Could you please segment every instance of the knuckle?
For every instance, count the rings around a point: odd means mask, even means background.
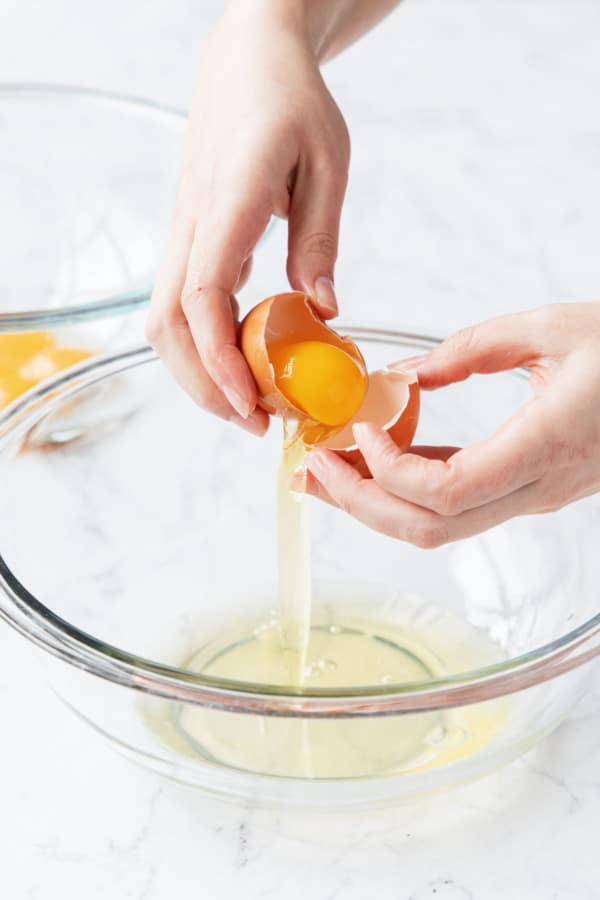
[[[439,547],[448,542],[448,530],[443,524],[433,520],[428,521],[411,526],[406,531],[404,535],[405,540],[421,549],[434,549]]]
[[[560,503],[550,498],[546,498],[542,503],[538,511],[542,514],[549,514],[557,512],[562,508],[565,504]]]
[[[343,137],[337,141],[337,146],[340,156],[344,173],[346,176],[350,165],[351,155],[351,137],[349,129],[343,117],[341,117],[341,133]]]
[[[552,439],[547,439],[544,450],[541,456],[541,468],[547,471],[557,467],[561,464],[564,451],[560,440]]]
[[[346,173],[350,164],[351,146],[351,138],[349,129],[345,120],[338,107],[334,103],[334,116],[329,115],[318,132],[320,140],[313,145],[317,162],[321,161],[331,171],[333,176]]]
[[[541,326],[561,326],[567,323],[571,312],[570,304],[560,303],[546,304],[536,308],[530,313],[533,322]]]
[[[437,514],[447,517],[452,517],[463,511],[465,499],[465,490],[457,475],[451,471],[445,463],[441,463],[436,470],[430,469],[430,506]],[[431,471],[436,472],[433,476]]]
[[[572,441],[565,440],[564,437],[555,437],[547,441],[546,451],[546,455],[543,461],[547,470],[551,470],[557,468],[569,467],[573,465],[582,464],[587,462],[589,458],[589,452],[587,447],[582,447]]]
[[[538,350],[538,355],[560,357],[564,355],[565,349],[565,334],[569,333],[572,327],[572,311],[571,304],[558,303],[541,306],[528,315],[532,336],[536,343]]]
[[[437,503],[434,504],[435,511],[446,517],[453,517],[461,513],[465,508],[465,493],[461,484],[457,482],[449,482],[441,491],[438,496]]]
[[[328,184],[330,190],[344,192],[347,184],[349,164],[349,153],[345,154],[341,148],[337,148],[335,153],[323,153],[317,160],[315,164],[315,168],[320,178]]]
[[[385,489],[393,492],[395,485],[395,469],[400,461],[402,456],[400,450],[394,446],[385,446],[383,447],[377,447],[369,459],[369,468],[375,480]]]
[[[570,485],[566,486],[561,484],[555,486],[549,490],[544,499],[541,512],[557,512],[573,500],[573,493]]]
[[[346,490],[339,495],[338,500],[339,505],[343,512],[351,516],[355,516],[356,502],[352,492]]]
[[[145,337],[148,342],[154,349],[158,349],[162,344],[164,335],[164,327],[163,323],[159,317],[151,313],[146,320],[144,330]]]
[[[458,355],[470,353],[477,342],[478,334],[476,326],[468,326],[458,331],[450,338],[449,342],[452,352]]]
[[[307,135],[308,143],[308,152],[312,168],[317,171],[329,171],[334,175],[350,163],[350,132],[344,119],[337,109],[338,114],[333,121],[328,117],[320,119]]]
[[[197,280],[188,278],[182,290],[180,301],[181,308],[186,315],[192,311],[197,304],[202,291],[202,289]]]
[[[321,179],[325,179],[329,181],[334,181],[338,179],[340,167],[340,160],[337,154],[332,152],[326,149],[318,149],[315,153],[311,154],[310,161],[310,165],[313,175]]]
[[[177,311],[170,308],[158,312],[151,309],[146,320],[144,328],[144,333],[147,341],[155,350],[159,351],[164,345],[169,334],[175,330],[178,324],[178,318]]]
[[[343,490],[337,495],[337,501],[341,509],[346,513],[352,517],[358,517],[359,510],[361,505],[362,496],[365,490],[365,485],[369,485],[363,478],[344,486]]]
[[[555,316],[556,306],[550,305],[543,305],[532,310],[530,314],[532,321],[533,322],[539,325],[546,325],[552,322]]]
[[[301,240],[301,251],[307,256],[315,256],[324,257],[330,260],[335,260],[337,253],[337,241],[334,235],[326,231],[314,232],[307,235]]]
[[[236,297],[232,295],[230,298],[230,305],[233,318],[237,322],[240,317],[240,306],[238,301]]]

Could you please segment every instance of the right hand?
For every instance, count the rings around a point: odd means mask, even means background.
[[[310,294],[321,317],[330,318],[338,313],[333,283],[341,209],[347,180],[349,141],[346,125],[321,76],[317,59],[301,26],[286,14],[286,4],[270,8],[246,1],[232,4],[205,47],[197,91],[190,115],[184,163],[168,248],[155,285],[146,330],[147,337],[183,388],[202,407],[261,436],[268,429],[268,415],[258,407],[255,383],[237,343],[237,303],[234,295],[250,274],[252,253],[273,214],[287,219],[289,233],[287,271],[291,287]]]
[[[503,316],[460,331],[436,347],[428,356],[401,361],[400,368],[417,368],[420,386],[428,391],[463,381],[473,374],[490,374],[525,366],[529,371],[533,396],[490,435],[464,448],[441,446],[414,447],[402,453],[385,431],[368,422],[354,425],[354,436],[373,477],[365,478],[333,451],[316,448],[308,456],[309,478],[294,476],[293,489],[306,491],[341,508],[371,528],[423,548],[431,548],[478,534],[513,517],[557,511],[567,504],[600,492],[600,302],[555,304],[529,312]]]

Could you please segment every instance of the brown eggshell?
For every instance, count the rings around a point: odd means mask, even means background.
[[[416,372],[402,372],[395,369],[384,369],[370,374],[366,396],[360,409],[353,419],[338,432],[324,441],[318,442],[318,446],[334,450],[364,475],[370,475],[367,465],[355,442],[351,427],[357,422],[371,422],[383,428],[402,451],[408,450],[416,432],[420,408],[420,392]]]
[[[278,388],[269,355],[269,347],[281,341],[288,343],[313,340],[333,344],[352,357],[366,374],[366,368],[362,355],[351,339],[342,337],[326,325],[315,312],[307,295],[301,292],[288,292],[275,295],[264,300],[251,310],[242,322],[240,332],[240,346],[257,384],[260,406],[270,413],[281,412],[285,409],[295,408]]]

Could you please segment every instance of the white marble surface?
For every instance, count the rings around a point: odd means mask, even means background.
[[[596,0],[485,0],[412,0],[374,34],[329,68],[328,80],[351,125],[354,157],[338,278],[345,320],[378,321],[441,332],[484,316],[558,300],[597,299],[600,280],[600,193],[597,41],[600,7]],[[289,812],[273,814],[219,804],[145,773],[113,755],[44,692],[16,634],[0,631],[0,712],[4,726],[0,748],[0,837],[3,896],[10,900],[50,900],[67,897],[161,900],[174,895],[263,898],[443,900],[525,898],[529,900],[590,900],[599,896],[597,847],[600,806],[600,675],[590,667],[590,692],[571,717],[542,747],[501,773],[457,792],[387,813],[318,817]],[[0,41],[0,80],[75,82],[147,96],[185,107],[189,99],[198,45],[220,9],[220,3],[153,0],[143,3],[4,0]],[[248,302],[283,285],[283,233],[266,247],[244,299]]]

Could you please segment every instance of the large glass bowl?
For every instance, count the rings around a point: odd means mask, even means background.
[[[356,616],[435,627],[459,662],[445,675],[417,675],[404,682],[330,689],[296,689],[194,673],[182,661],[221,633],[267,615],[276,597],[275,477],[281,445],[279,422],[262,442],[198,410],[172,383],[151,350],[144,347],[89,362],[33,390],[0,417],[0,614],[36,646],[46,680],[72,711],[127,755],[157,771],[216,794],[270,804],[284,803],[329,807],[393,802],[474,778],[518,756],[558,725],[584,690],[591,660],[600,651],[598,610],[600,506],[593,497],[551,515],[516,518],[480,536],[430,551],[381,537],[332,507],[311,500],[314,593],[329,599],[327,614],[335,619],[335,589]],[[526,376],[517,372],[482,377],[424,396],[417,441],[461,445],[488,434],[530,394]],[[149,401],[113,430],[42,453],[32,448],[29,438],[43,423],[104,385],[118,386],[123,377],[151,387]],[[488,721],[488,732],[465,753],[449,753],[434,766],[402,756],[404,736],[444,729],[452,721]],[[359,741],[371,763],[348,772],[295,770],[288,762],[300,742],[318,731],[332,749]],[[431,347],[432,340],[385,331],[350,328],[372,367]],[[457,620],[499,649],[495,660],[464,668],[451,634]],[[175,739],[173,724],[195,716],[197,744]],[[274,751],[270,766],[256,760],[263,745]],[[229,752],[217,749],[225,731],[229,737]],[[19,722],[4,724],[17,734]]]

